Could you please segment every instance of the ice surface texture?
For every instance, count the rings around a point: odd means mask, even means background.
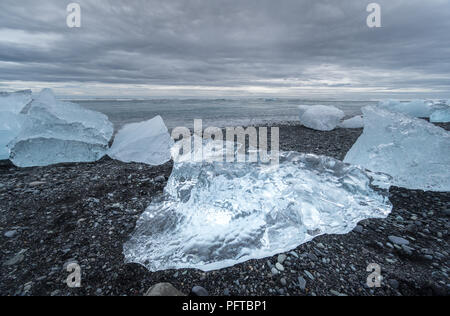
[[[17,166],[21,167],[42,166],[67,162],[90,162],[98,160],[105,155],[108,148],[108,143],[113,133],[113,126],[106,116],[100,113],[85,109],[76,104],[56,100],[51,90],[45,89],[31,104],[26,114],[28,122],[11,145],[11,161]]]
[[[379,103],[378,107],[388,110],[392,112],[402,113],[413,117],[424,118],[429,118],[432,112],[433,108],[433,102],[424,100],[416,100],[408,102],[402,102],[394,100],[386,100]]]
[[[435,103],[433,107],[433,112],[431,116],[430,117],[430,121],[434,123],[446,123],[450,122],[450,100],[445,100],[447,101],[440,101]]]
[[[372,171],[386,173],[392,175],[394,185],[411,189],[419,189],[431,191],[450,191],[450,133],[423,120],[373,107],[367,107],[363,109],[365,124],[364,132],[346,156],[345,162],[363,166]]]
[[[300,120],[301,124],[307,127],[315,130],[324,131],[330,131],[335,129],[339,125],[341,121],[345,116],[344,112],[332,106],[316,105],[314,106],[299,106],[300,114]]]
[[[9,159],[10,151],[7,145],[16,138],[19,134],[25,121],[25,116],[20,114],[16,114],[11,112],[0,112],[0,160],[5,160]]]
[[[108,153],[111,158],[126,162],[134,162],[145,163],[151,165],[161,165],[171,160],[171,149],[174,143],[162,118],[158,116],[150,120],[145,122],[129,124],[123,127],[116,136],[113,144]]]
[[[32,90],[26,90],[22,91],[11,93],[0,92],[0,112],[11,112],[15,114],[19,114],[32,100]]]
[[[350,119],[346,120],[339,125],[340,127],[345,128],[354,129],[363,128],[364,126],[364,120],[362,116],[357,116]]]
[[[207,271],[224,268],[253,259],[260,259],[293,249],[319,235],[349,233],[362,219],[386,217],[393,208],[382,190],[374,190],[371,186],[373,179],[365,171],[330,158],[292,153],[281,153],[279,168],[258,163],[176,163],[162,198],[153,202],[138,221],[136,229],[131,238],[124,246],[125,261],[142,264],[152,271],[170,269],[195,268]],[[381,181],[388,185],[384,176]]]

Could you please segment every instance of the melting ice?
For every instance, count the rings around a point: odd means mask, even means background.
[[[173,141],[163,120],[159,115],[153,119],[148,121],[137,123],[128,124],[121,129],[116,136],[113,144],[108,153],[111,158],[126,162],[134,162],[145,163],[151,165],[161,165],[171,160],[171,149],[173,145]]]
[[[364,132],[346,156],[345,162],[363,166],[372,171],[390,174],[393,178],[393,184],[410,189],[420,189],[428,191],[450,191],[450,133],[423,120],[373,107],[368,107],[363,109],[365,124]]]
[[[42,166],[66,162],[88,162],[95,161],[104,156],[108,148],[108,143],[113,133],[113,126],[106,116],[100,113],[85,109],[76,104],[58,101],[50,89],[44,89],[26,110],[27,121],[21,129],[19,134],[9,146],[11,152],[10,159],[17,166],[21,167]]]
[[[300,115],[300,120],[301,124],[307,127],[315,130],[324,131],[329,131],[333,130],[340,124],[341,120],[345,117],[345,113],[341,110],[337,108],[332,106],[328,106],[320,105],[311,106],[299,105]]]
[[[125,261],[142,264],[152,271],[170,269],[195,268],[207,271],[228,267],[252,259],[259,259],[290,250],[322,234],[343,234],[351,231],[362,219],[386,217],[393,209],[384,191],[371,186],[376,182],[383,187],[388,187],[389,179],[384,175],[378,175],[374,178],[360,168],[329,158],[292,152],[281,154],[279,167],[257,163],[198,163],[186,162],[176,163],[162,197],[152,203],[138,221],[136,230],[124,247]]]

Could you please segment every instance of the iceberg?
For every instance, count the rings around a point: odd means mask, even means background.
[[[103,157],[108,149],[108,145],[113,133],[113,126],[106,116],[98,112],[87,110],[76,104],[56,100],[51,90],[45,88],[31,104],[26,112],[28,120],[14,141],[9,145],[11,153],[10,158],[15,165],[21,167],[43,166],[60,163],[73,162],[93,162]]]
[[[15,114],[19,114],[32,100],[32,90],[25,90],[23,91],[19,91],[11,93],[0,92],[0,112],[10,112]]]
[[[345,158],[344,162],[362,166],[374,172],[382,172],[393,176],[393,185],[410,189],[419,189],[427,191],[450,191],[450,133],[421,119],[413,118],[409,116],[373,107],[367,107],[363,109],[365,124],[363,135],[358,139]]]
[[[363,128],[364,126],[364,120],[362,116],[356,116],[352,118],[347,120],[346,120],[339,125],[341,128],[356,129]]]
[[[143,122],[125,125],[116,135],[113,144],[107,154],[112,158],[124,162],[132,162],[143,163],[151,165],[161,165],[171,160],[171,149],[174,143],[162,118],[159,115],[151,120]]]
[[[300,120],[301,124],[307,127],[315,130],[324,131],[330,131],[335,129],[339,125],[341,121],[345,116],[344,112],[335,107],[331,106],[317,105],[307,108],[304,106],[299,106],[300,114]]]
[[[26,119],[24,115],[12,113],[13,112],[0,112],[0,160],[5,160],[9,159],[10,155],[10,151],[7,145],[16,138],[19,134],[24,124]]]
[[[393,209],[387,196],[387,190],[373,187],[377,181],[381,187],[388,187],[389,177],[385,175],[369,174],[358,167],[345,164],[332,158],[301,154],[294,152],[282,152],[279,167],[259,163],[236,163],[218,162],[208,163],[176,162],[171,176],[162,196],[154,200],[138,220],[136,229],[124,246],[125,262],[141,264],[151,271],[171,269],[193,268],[208,271],[225,268],[253,259],[259,259],[294,249],[299,245],[323,234],[344,234],[352,231],[359,221],[369,218],[385,218]]]
[[[405,114],[413,117],[422,118],[429,118],[432,112],[433,108],[433,102],[425,100],[415,100],[408,102],[403,102],[395,100],[387,100],[379,102],[378,107],[384,109],[394,112]]]

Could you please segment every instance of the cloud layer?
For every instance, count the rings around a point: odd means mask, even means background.
[[[82,9],[82,28],[72,30],[66,26],[66,3],[62,1],[2,0],[0,4],[0,89],[54,87],[60,94],[159,96],[273,95],[277,96],[374,98],[390,96],[397,97],[450,97],[450,0],[377,0],[382,9],[382,28],[371,29],[366,26],[366,7],[372,1],[352,0],[282,0],[278,1],[266,0],[77,0]]]

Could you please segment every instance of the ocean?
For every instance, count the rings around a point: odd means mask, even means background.
[[[316,105],[320,104],[336,106],[344,111],[348,117],[361,114],[361,108],[367,105],[376,104],[372,101],[331,101],[288,99],[264,99],[156,99],[146,100],[114,99],[70,100],[81,105],[86,108],[101,112],[107,115],[117,129],[128,123],[144,121],[159,115],[163,118],[169,129],[180,126],[192,128],[194,119],[202,119],[204,128],[211,127],[244,126],[266,124],[270,126],[298,120],[298,105]]]

